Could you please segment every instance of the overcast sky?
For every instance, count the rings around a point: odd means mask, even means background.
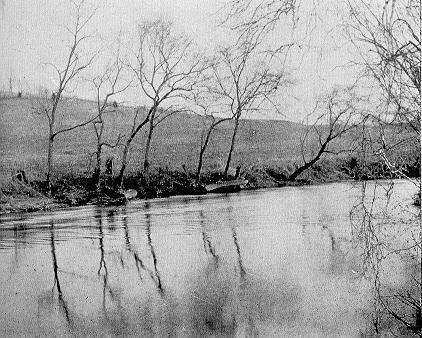
[[[15,92],[20,85],[25,92],[32,91],[41,85],[47,87],[52,86],[51,72],[42,65],[46,62],[62,64],[66,45],[66,35],[63,26],[71,21],[71,7],[69,2],[65,0],[0,0],[0,76],[0,89],[9,89],[8,79],[11,75],[15,82]],[[310,33],[308,42],[312,46],[304,45],[302,49],[295,50],[287,66],[296,82],[295,87],[285,92],[285,118],[296,120],[303,115],[303,109],[309,109],[317,97],[336,85],[351,83],[354,70],[345,66],[350,59],[349,46],[340,31],[338,17],[342,9],[337,0],[324,0],[318,9],[318,20],[310,16],[308,21],[315,20],[314,30]],[[216,45],[224,42],[227,32],[217,26],[221,19],[221,9],[227,1],[222,0],[92,0],[87,3],[98,10],[90,28],[94,29],[106,39],[112,39],[121,31],[131,31],[137,23],[145,19],[163,18],[172,20],[179,29],[184,31],[192,37],[202,50],[211,50]],[[302,0],[303,14],[301,20],[311,13],[306,7],[311,1]],[[279,36],[287,33],[280,26],[274,35],[275,44]],[[89,98],[91,94],[85,91],[77,94]],[[127,102],[138,103],[134,97],[127,97]]]

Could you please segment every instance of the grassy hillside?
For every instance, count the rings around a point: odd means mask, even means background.
[[[39,97],[9,98],[2,97],[0,101],[0,177],[6,178],[18,169],[25,169],[30,179],[39,179],[44,177],[45,168],[48,130],[46,120],[34,113],[39,105]],[[232,164],[233,168],[240,164],[243,168],[254,166],[282,166],[300,161],[299,138],[305,127],[301,124],[278,120],[253,120],[245,119],[241,122]],[[200,117],[192,114],[175,114],[158,126],[153,138],[150,158],[152,167],[179,169],[183,166],[190,170],[195,169],[198,161],[199,147],[204,120]],[[92,170],[92,154],[95,148],[95,136],[92,124],[63,134],[56,137],[55,150],[56,172],[67,173],[86,173]],[[205,157],[204,170],[218,171],[223,168],[227,156],[233,125],[231,120],[220,125],[214,133]],[[60,105],[60,111],[64,119],[60,118],[59,121],[63,127],[87,119],[95,113],[95,102],[76,99],[67,99]],[[113,113],[108,114],[106,118],[106,139],[112,144],[118,134],[128,135],[133,118],[134,108],[121,106]],[[146,127],[137,136],[132,147],[128,172],[137,172],[142,168]],[[117,170],[120,165],[121,148],[105,151],[105,156],[113,156]],[[349,136],[334,145],[334,149],[343,149],[351,146],[352,140]],[[395,151],[401,155],[402,150]]]
[[[26,168],[31,175],[44,172],[48,130],[46,121],[40,116],[33,113],[38,105],[37,98],[2,98],[0,102],[0,171],[3,175],[12,169]],[[292,122],[269,120],[242,120],[232,165],[273,164],[296,159],[298,155],[298,139],[303,126]],[[151,162],[152,166],[160,166],[196,168],[203,122],[200,116],[186,114],[178,114],[170,117],[157,127],[152,143]],[[61,170],[88,170],[90,157],[95,148],[95,135],[91,124],[71,132],[59,135],[56,140],[56,162]],[[221,124],[214,134],[206,154],[205,168],[215,168],[223,166],[227,155],[232,129],[232,121]],[[116,112],[108,115],[106,119],[107,140],[113,141],[117,134],[127,135],[133,118],[133,108],[118,107]],[[71,121],[81,121],[94,114],[95,102],[79,100],[68,100],[61,105],[62,115],[68,117],[63,120],[62,126],[70,125]],[[146,127],[136,138],[132,148],[129,170],[135,171],[142,165]],[[120,148],[107,152],[119,163]]]
[[[31,97],[22,98],[0,97],[0,213],[51,209],[56,207],[89,203],[113,203],[126,199],[119,191],[119,186],[113,177],[103,177],[100,189],[92,179],[93,167],[93,154],[96,144],[93,126],[89,125],[58,136],[55,140],[55,166],[52,190],[48,191],[45,184],[46,158],[48,130],[47,121],[35,113],[39,104],[39,98]],[[194,114],[174,114],[157,127],[153,139],[150,157],[152,169],[146,174],[142,170],[146,128],[140,132],[132,146],[130,160],[124,183],[125,189],[134,189],[139,198],[165,197],[170,195],[204,193],[204,186],[194,184],[193,175],[197,165],[201,135],[204,128],[204,119]],[[248,179],[247,189],[281,186],[292,183],[287,179],[301,163],[300,138],[306,127],[293,122],[273,120],[253,120],[245,119],[241,121],[231,168],[241,165],[241,177]],[[377,155],[360,157],[358,153],[343,153],[339,156],[325,157],[310,169],[300,175],[298,184],[348,179],[362,179],[398,177]],[[233,120],[221,124],[214,134],[206,153],[202,180],[203,184],[215,182],[221,178],[231,139]],[[409,175],[420,176],[420,145],[417,137],[401,126],[396,134],[394,125],[386,133],[386,137],[395,141],[410,139],[416,144],[407,141],[389,151],[388,158],[406,166]],[[61,115],[58,119],[61,128],[88,120],[95,115],[95,103],[90,101],[65,99],[60,106]],[[107,114],[104,141],[114,143],[118,134],[124,139],[129,133],[134,114],[134,108],[120,106],[115,112]],[[354,147],[354,140],[359,139],[359,128],[346,137],[336,141],[330,148],[333,152]],[[120,167],[121,146],[104,152],[103,157],[113,156],[116,172]],[[319,149],[315,133],[307,146],[308,158]],[[379,131],[370,127],[365,147],[370,146]],[[15,177],[17,171],[24,169],[30,184],[24,184]],[[327,126],[319,126],[320,131]]]

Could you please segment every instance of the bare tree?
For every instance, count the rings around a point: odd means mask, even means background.
[[[56,86],[51,96],[46,93],[45,97],[40,99],[37,106],[34,108],[34,112],[43,116],[48,122],[49,133],[48,140],[47,167],[47,174],[46,181],[48,189],[51,193],[51,182],[54,154],[54,141],[56,137],[61,134],[89,124],[96,119],[96,116],[90,118],[85,121],[65,127],[58,120],[63,117],[59,108],[62,101],[62,97],[70,85],[80,74],[84,70],[92,64],[95,54],[86,57],[82,57],[81,53],[84,49],[83,43],[91,36],[86,33],[86,28],[95,13],[93,12],[87,16],[82,15],[84,0],[77,3],[74,3],[75,9],[74,21],[72,27],[67,27],[67,31],[71,37],[71,41],[65,64],[61,67],[52,63],[47,64],[54,69],[56,77]]]
[[[224,23],[229,24],[232,28],[236,29],[242,33],[242,35],[259,34],[264,34],[274,29],[278,22],[284,17],[291,16],[294,24],[297,19],[296,13],[300,5],[300,1],[294,0],[262,0],[258,1],[246,0],[233,0],[228,3],[226,10],[226,15]]]
[[[372,150],[380,159],[394,176],[408,178],[407,168],[415,164],[409,163],[409,158],[419,157],[419,172],[420,170],[420,135],[421,75],[420,71],[421,63],[421,12],[420,1],[412,0],[407,1],[401,0],[381,2],[371,2],[364,0],[348,0],[350,16],[345,25],[349,37],[360,57],[359,66],[363,66],[364,71],[361,77],[366,83],[368,79],[375,80],[374,87],[378,84],[379,94],[378,103],[373,105],[376,108],[366,114],[365,120],[378,127],[378,135],[375,140]],[[414,182],[421,189],[420,180]]]
[[[391,149],[395,148],[395,156],[401,157],[399,145],[406,151],[413,151],[412,157],[419,157],[419,176],[420,174],[420,149],[421,61],[421,2],[417,0],[374,1],[358,0],[348,0],[350,17],[345,23],[350,40],[354,45],[360,57],[359,65],[364,66],[363,80],[371,79],[378,87],[381,94],[380,99],[375,111],[368,113],[365,118],[378,126],[378,136],[376,140],[377,145],[375,150],[390,172],[396,177],[407,178],[406,168],[398,161],[394,159]],[[418,276],[410,283],[405,293],[393,292],[377,281],[376,288],[381,306],[389,315],[416,334],[421,334],[421,277],[419,269]],[[414,238],[415,247],[420,253],[421,231],[419,227],[419,235]],[[404,253],[410,252],[411,247],[400,248],[397,252]],[[419,202],[421,189],[420,179],[412,182],[419,188]],[[414,313],[413,318],[406,313],[409,308]],[[407,216],[403,219],[403,223],[408,222],[411,218]],[[416,221],[420,226],[420,211]],[[413,290],[417,290],[417,298],[412,294]],[[395,210],[390,205],[388,210]],[[391,236],[389,228],[386,232]],[[403,311],[403,305],[408,308]],[[378,235],[374,238],[379,241]]]
[[[420,136],[420,117],[421,75],[420,71],[421,63],[421,51],[420,47],[421,33],[421,14],[420,1],[414,0],[385,1],[382,5],[364,0],[348,1],[351,22],[347,22],[347,31],[351,40],[359,54],[367,74],[374,78],[379,85],[384,97],[382,111],[386,113],[376,115],[387,123],[405,122]]]
[[[125,143],[124,143],[122,155],[121,165],[118,177],[117,178],[118,186],[123,189],[123,184],[124,174],[126,170],[128,160],[129,152],[131,144],[135,137],[138,133],[148,122],[151,116],[152,110],[150,109],[147,114],[143,119],[139,119],[140,114],[144,108],[138,107],[134,110],[134,114],[132,122],[131,129]]]
[[[95,77],[90,81],[95,89],[96,97],[96,108],[97,118],[92,122],[97,142],[95,154],[96,161],[93,177],[99,191],[100,188],[101,178],[101,160],[103,147],[115,148],[119,144],[121,137],[120,133],[116,140],[113,144],[104,139],[104,131],[106,123],[104,118],[107,113],[115,110],[115,103],[109,100],[116,95],[125,91],[130,85],[130,81],[126,81],[121,77],[124,70],[124,66],[119,54],[119,49],[114,61],[108,65],[102,74]]]
[[[224,176],[227,177],[235,145],[240,120],[244,113],[252,111],[259,111],[267,103],[275,107],[272,97],[278,90],[283,85],[287,84],[285,72],[277,70],[272,70],[273,62],[273,58],[267,56],[259,53],[258,47],[260,43],[256,37],[246,37],[239,40],[237,44],[232,47],[221,48],[218,52],[217,62],[213,66],[213,73],[215,80],[215,85],[209,88],[211,92],[225,102],[226,108],[234,118],[234,124],[229,151],[224,171]]]
[[[148,130],[144,158],[144,171],[148,170],[150,164],[149,159],[150,147],[155,127],[176,112],[183,110],[178,102],[191,92],[201,79],[201,73],[206,67],[200,56],[194,54],[192,41],[183,34],[176,34],[171,23],[160,20],[143,22],[138,28],[138,46],[133,52],[133,59],[129,64],[139,82],[141,92],[150,102],[150,108],[148,114]],[[169,101],[174,103],[161,110],[163,103]]]
[[[196,184],[199,185],[200,183],[204,157],[205,152],[211,139],[211,136],[214,130],[222,123],[231,120],[234,116],[224,117],[216,117],[220,113],[220,104],[215,96],[210,94],[209,90],[201,91],[194,95],[194,100],[196,108],[193,109],[203,118],[203,128],[201,134],[201,139],[198,163],[196,174]]]
[[[370,183],[363,181],[361,193],[350,212],[350,217],[353,235],[357,239],[356,243],[361,253],[362,258],[361,267],[362,275],[367,276],[373,275],[373,281],[375,300],[375,304],[379,309],[376,314],[378,323],[375,327],[379,329],[381,318],[384,317],[390,331],[392,319],[416,335],[420,336],[422,325],[420,291],[421,284],[420,265],[420,254],[421,246],[419,225],[420,221],[420,210],[411,205],[404,203],[394,195],[398,192],[394,190],[395,181]],[[405,275],[406,281],[403,285],[395,285],[385,279],[385,268],[389,260],[394,257],[399,257],[400,261],[408,263]],[[400,222],[391,227],[391,213],[400,214]],[[399,330],[401,336],[403,331]]]
[[[306,128],[300,140],[302,164],[287,178],[292,181],[305,171],[310,168],[322,158],[324,154],[338,154],[344,151],[350,151],[353,149],[335,149],[331,146],[335,140],[339,139],[358,125],[357,97],[349,87],[344,90],[334,90],[327,98],[321,113],[314,117],[314,122]],[[313,113],[317,111],[321,108],[317,104],[314,109]],[[317,149],[312,146],[317,139]]]

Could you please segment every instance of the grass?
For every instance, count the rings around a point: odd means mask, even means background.
[[[48,131],[46,121],[33,114],[34,99],[29,98],[0,99],[0,173],[8,175],[11,170],[27,168],[28,174],[36,178],[45,171],[47,136]],[[265,164],[276,163],[297,158],[297,140],[303,127],[299,124],[286,121],[270,121],[242,120],[232,166],[260,163]],[[154,135],[151,151],[151,165],[155,167],[186,168],[193,170],[197,164],[202,126],[202,119],[196,115],[181,114],[172,116],[158,126]],[[55,146],[57,171],[66,172],[73,170],[83,173],[91,170],[90,159],[95,147],[95,138],[92,126],[87,126],[58,136]],[[231,122],[222,124],[213,136],[205,157],[205,168],[213,170],[223,167],[228,151],[232,127]],[[113,141],[116,134],[128,135],[133,110],[126,107],[119,107],[117,112],[107,116],[107,139]],[[63,127],[75,120],[82,120],[94,110],[94,103],[87,101],[75,101],[70,100],[62,105],[62,110],[71,117],[63,121]],[[145,127],[135,139],[131,152],[129,171],[134,173],[142,166],[145,141]],[[114,157],[117,164],[119,162],[121,149],[107,151],[105,155]]]
[[[158,126],[154,135],[150,156],[152,169],[149,177],[144,177],[142,170],[146,128],[140,132],[132,145],[125,186],[136,189],[141,197],[166,196],[183,193],[195,193],[194,174],[197,165],[203,121],[199,116],[187,114],[175,114]],[[0,102],[0,190],[2,205],[13,205],[10,199],[31,198],[37,200],[37,208],[43,209],[49,200],[39,196],[33,196],[12,179],[18,170],[25,171],[33,189],[44,194],[42,182],[46,177],[47,122],[33,112],[39,99],[34,97],[2,97]],[[249,187],[254,188],[284,185],[286,178],[301,162],[299,138],[305,127],[299,123],[277,120],[253,120],[243,119],[241,123],[231,167],[241,166],[242,176],[249,180]],[[93,184],[89,181],[93,168],[93,153],[95,149],[95,137],[92,125],[88,125],[57,137],[55,144],[55,198],[66,204],[80,204],[92,199]],[[388,171],[377,158],[369,158],[369,165],[350,166],[351,154],[327,157],[301,176],[301,182],[336,180],[348,178],[363,178],[384,177]],[[219,179],[226,160],[232,129],[232,121],[220,125],[213,135],[205,156],[203,182],[210,183]],[[59,109],[63,117],[58,120],[62,128],[76,121],[83,121],[94,114],[95,104],[90,101],[66,99]],[[133,117],[133,108],[119,106],[116,111],[106,116],[106,139],[113,143],[117,134],[128,135]],[[420,146],[413,149],[403,148],[394,150],[397,159],[408,165],[414,176],[420,173]],[[113,157],[115,173],[119,170],[121,148],[105,150],[104,157]],[[351,145],[353,140],[350,136],[334,144],[332,150],[338,150]],[[109,186],[115,189],[114,182],[109,181]]]

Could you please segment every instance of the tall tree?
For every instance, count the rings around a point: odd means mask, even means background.
[[[224,171],[224,176],[227,177],[231,162],[241,117],[247,112],[263,110],[263,105],[268,103],[274,107],[272,98],[281,86],[287,84],[287,79],[284,72],[275,69],[272,57],[261,54],[259,48],[261,41],[254,36],[248,37],[241,37],[234,46],[222,48],[218,51],[216,61],[212,67],[215,83],[210,89],[211,92],[225,102],[226,109],[228,109],[230,115],[234,117],[234,125],[232,133],[229,151]]]
[[[48,139],[47,162],[47,172],[46,181],[48,189],[51,193],[51,180],[54,158],[54,142],[56,137],[61,134],[89,124],[96,119],[96,115],[82,122],[73,124],[65,127],[59,119],[63,119],[62,113],[59,107],[62,102],[62,98],[69,86],[93,61],[95,54],[87,55],[84,51],[86,47],[84,44],[91,36],[86,31],[88,25],[95,13],[95,11],[87,15],[83,15],[83,9],[84,1],[73,3],[75,8],[74,19],[72,26],[67,28],[67,32],[70,34],[71,40],[69,48],[65,62],[63,66],[52,63],[46,63],[54,70],[56,78],[55,87],[51,96],[46,92],[44,97],[40,99],[33,111],[47,119],[49,132]]]
[[[421,72],[420,74],[421,60],[421,10],[420,1],[416,0],[378,1],[372,2],[364,0],[351,0],[347,2],[350,10],[350,20],[347,24],[347,30],[352,42],[356,47],[367,74],[373,78],[380,87],[384,100],[383,114],[377,116],[388,123],[405,122],[420,136]]]
[[[346,31],[359,57],[356,62],[363,70],[361,77],[365,84],[369,81],[375,89],[376,98],[373,108],[365,115],[364,120],[367,124],[377,125],[379,131],[369,150],[378,155],[393,175],[407,177],[407,169],[409,165],[405,163],[409,157],[418,157],[420,167],[420,132],[421,76],[420,70],[421,64],[421,14],[420,1],[413,0],[379,1],[370,2],[365,0],[349,0],[349,17],[345,23]]]
[[[198,163],[196,174],[196,184],[199,185],[201,180],[202,169],[206,150],[211,139],[211,136],[218,126],[224,122],[231,120],[234,116],[222,117],[218,117],[221,113],[221,105],[217,98],[205,87],[205,90],[199,91],[195,94],[193,98],[195,105],[193,109],[198,115],[202,117],[203,127],[201,134]]]
[[[194,46],[192,42],[186,35],[176,33],[171,22],[158,20],[143,22],[138,28],[138,37],[137,46],[133,53],[133,58],[129,64],[139,82],[141,93],[150,101],[148,116],[148,129],[144,157],[144,170],[148,171],[150,164],[149,156],[151,143],[155,127],[177,111],[184,110],[180,105],[181,99],[190,94],[201,78],[201,73],[206,66],[201,57],[194,52]],[[169,101],[166,107],[161,107]]]
[[[134,139],[139,132],[149,121],[152,112],[151,108],[143,118],[142,117],[143,107],[138,107],[134,109],[134,113],[130,131],[123,146],[121,165],[117,179],[118,185],[122,190],[123,186],[124,176],[126,169],[129,155],[129,151],[132,143]]]
[[[113,97],[129,88],[131,82],[124,79],[123,75],[124,69],[124,65],[120,57],[119,49],[118,49],[113,62],[109,63],[101,74],[94,77],[91,81],[92,85],[95,89],[97,118],[92,122],[97,142],[95,151],[96,163],[93,178],[97,186],[97,190],[100,189],[102,156],[103,147],[115,148],[119,143],[121,136],[119,133],[114,144],[104,138],[104,133],[106,122],[105,115],[110,112],[114,111],[116,108],[116,102],[109,102]]]

